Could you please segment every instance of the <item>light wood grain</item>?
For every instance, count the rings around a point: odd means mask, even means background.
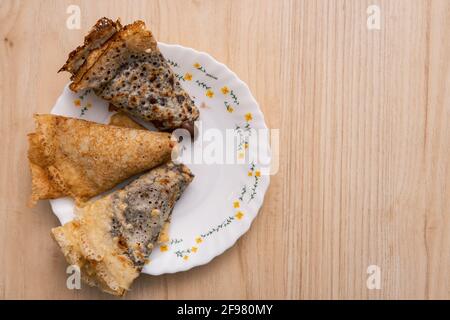
[[[196,48],[209,53],[235,71],[249,86],[261,106],[270,127],[281,129],[280,171],[273,177],[263,208],[251,229],[235,246],[209,264],[186,272],[158,277],[142,276],[137,280],[127,298],[160,299],[208,298],[349,299],[450,298],[450,1],[397,0],[385,1],[280,1],[10,1],[0,0],[0,7],[0,240],[0,298],[89,298],[110,298],[94,289],[69,291],[66,287],[65,261],[49,235],[50,228],[58,224],[46,201],[31,210],[25,206],[31,186],[26,157],[26,134],[34,129],[31,117],[34,112],[48,112],[68,80],[67,74],[56,74],[70,50],[79,44],[85,32],[100,16],[121,17],[122,22],[144,19],[160,41]],[[72,3],[81,5],[82,30],[68,30],[65,26],[67,5]],[[368,31],[366,9],[371,4],[381,5],[381,30]],[[373,264],[381,266],[381,290],[368,290],[366,268]]]

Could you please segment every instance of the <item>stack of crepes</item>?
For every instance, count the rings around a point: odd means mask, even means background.
[[[174,204],[194,177],[184,164],[175,164],[170,161],[173,144],[168,133],[154,132],[139,128],[138,124],[125,116],[113,117],[112,125],[105,125],[83,120],[51,115],[35,115],[36,132],[29,134],[29,159],[32,176],[32,189],[31,204],[42,199],[51,199],[66,196],[72,197],[77,204],[75,220],[52,230],[53,236],[61,248],[68,262],[80,268],[82,277],[88,284],[97,286],[107,292],[118,295],[123,295],[144,266],[155,244],[167,238],[167,230]],[[126,179],[142,172],[146,172],[129,184],[98,199],[89,199],[111,189]],[[120,127],[119,125],[131,126],[136,128]]]
[[[52,230],[52,235],[62,250],[68,262],[79,267],[84,281],[112,294],[123,296],[146,263],[154,245],[159,241],[166,240],[168,225],[175,203],[194,177],[186,165],[170,162],[174,144],[169,133],[148,131],[123,113],[114,115],[109,125],[55,115],[34,115],[36,130],[29,135],[29,160],[32,178],[32,193],[30,201],[32,206],[39,200],[69,196],[76,202],[76,216],[74,220]],[[72,52],[63,69],[73,73],[71,89],[76,90],[91,88],[101,97],[113,103],[116,108],[153,123],[160,129],[172,129],[198,117],[198,111],[187,94],[175,79],[172,72],[156,47],[156,42],[150,32],[145,30],[142,21],[123,27],[119,24],[103,17],[94,27],[85,39],[85,43]],[[142,174],[123,188],[110,191],[120,183],[138,174]]]

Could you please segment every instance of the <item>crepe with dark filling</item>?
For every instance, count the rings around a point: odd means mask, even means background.
[[[29,140],[29,150],[28,154],[32,178],[32,188],[31,205],[41,199],[51,199],[66,196],[71,196],[80,204],[97,195],[112,188],[124,180],[136,174],[144,172],[169,160],[174,144],[169,133],[157,132],[101,124],[83,120],[52,115],[35,115],[36,131],[28,136]]]
[[[93,89],[97,95],[113,104],[116,108],[147,121],[151,122],[157,127],[162,130],[172,129],[191,124],[199,117],[199,112],[194,103],[187,93],[182,87],[169,65],[157,47],[157,43],[151,32],[145,29],[144,22],[138,21],[123,27],[118,23],[106,18],[101,18],[85,38],[84,45],[77,48],[70,54],[66,64],[60,69],[72,73],[70,88],[75,92],[85,89]]]
[[[133,281],[140,273],[149,256],[162,228],[169,220],[175,203],[192,180],[194,176],[185,165],[169,162],[154,169],[138,178],[122,189],[114,192],[96,201],[90,202],[78,211],[76,219],[62,226],[52,229],[52,235],[60,247],[69,264],[79,266],[83,280],[90,285],[97,286],[106,292],[121,296],[125,294]]]

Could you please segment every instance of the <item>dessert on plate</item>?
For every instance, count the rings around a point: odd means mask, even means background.
[[[70,88],[76,92],[85,89],[91,89],[100,97],[108,101],[120,110],[142,119],[153,123],[159,130],[170,130],[191,124],[199,117],[199,111],[190,97],[182,87],[169,65],[157,47],[157,42],[150,31],[146,30],[144,22],[138,21],[122,27],[119,21],[115,22],[107,18],[103,18],[98,21],[85,38],[84,44],[73,51],[60,71],[67,71],[72,74]]]
[[[168,133],[136,129],[100,124],[84,120],[53,115],[35,115],[36,131],[28,135],[29,141],[29,149],[28,154],[32,177],[32,189],[31,204],[42,199],[52,199],[64,196],[69,196],[73,198],[80,204],[88,199],[112,188],[129,177],[141,173],[169,160],[174,143]]]
[[[120,296],[125,294],[133,281],[140,273],[161,233],[162,228],[169,220],[175,203],[192,180],[194,176],[185,165],[168,162],[156,168],[141,176],[122,189],[116,191],[98,200],[92,201],[77,211],[77,216],[74,220],[52,230],[53,237],[61,248],[64,255],[70,264],[79,266],[83,280],[90,285],[97,286],[106,292]]]

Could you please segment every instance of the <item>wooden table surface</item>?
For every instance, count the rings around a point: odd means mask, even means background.
[[[399,0],[297,1],[228,0],[212,1],[0,1],[0,256],[0,298],[87,299],[111,297],[91,288],[70,291],[66,287],[66,264],[61,253],[49,235],[50,229],[59,223],[45,200],[31,210],[25,206],[31,189],[28,169],[26,134],[33,130],[32,114],[49,112],[69,76],[56,73],[70,50],[80,43],[85,33],[100,16],[119,17],[124,23],[143,18],[160,41],[179,44],[207,52],[230,67],[249,87],[260,104],[270,127],[280,129],[280,170],[273,178],[262,210],[250,230],[228,251],[207,265],[173,275],[139,277],[126,298],[150,299],[259,298],[292,299],[411,299],[450,299],[450,1]],[[69,30],[66,26],[68,4],[78,4],[81,9],[81,30]],[[380,8],[380,30],[369,30],[367,7],[374,4]],[[369,289],[367,268],[372,265],[379,266],[380,289]]]

